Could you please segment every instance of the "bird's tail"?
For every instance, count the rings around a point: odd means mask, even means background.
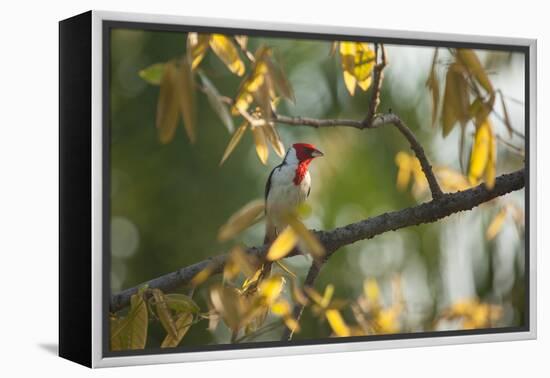
[[[276,239],[277,235],[276,227],[271,220],[267,217],[265,232],[264,241],[264,245],[270,245]],[[259,281],[269,276],[271,271],[272,261],[264,261],[264,262],[261,268],[260,278]]]

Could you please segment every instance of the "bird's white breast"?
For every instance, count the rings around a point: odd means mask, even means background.
[[[308,170],[302,180],[297,186],[294,182],[294,178],[296,174],[296,165],[286,164],[275,170],[271,178],[271,184],[266,203],[266,208],[267,216],[271,218],[277,229],[280,230],[286,225],[282,222],[281,217],[293,210],[299,205],[305,201],[310,190],[311,180]]]

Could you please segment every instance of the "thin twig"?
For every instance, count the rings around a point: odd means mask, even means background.
[[[326,259],[318,262],[317,261],[313,261],[311,266],[304,281],[303,287],[313,288],[315,282],[319,274],[322,267],[326,261]],[[298,322],[299,322],[305,307],[302,303],[296,303],[293,309],[293,318]],[[283,341],[290,341],[294,335],[295,329],[291,329],[285,326],[285,330],[281,339]]]
[[[383,79],[383,71],[387,64],[387,56],[384,44],[380,44],[381,56],[381,61],[374,66],[373,73],[373,92],[370,100],[368,112],[366,118],[362,121],[366,125],[370,125],[372,123],[378,107],[380,103],[380,96]],[[378,58],[378,49],[376,52],[376,58]]]

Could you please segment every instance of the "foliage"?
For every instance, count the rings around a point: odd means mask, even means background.
[[[207,294],[205,303],[198,304],[192,294],[166,293],[157,288],[142,287],[131,299],[131,307],[110,316],[111,347],[113,351],[146,348],[149,330],[160,325],[164,333],[160,348],[173,348],[181,345],[185,336],[201,323],[208,322],[207,328],[212,331],[223,325],[231,335],[228,342],[236,343],[255,339],[270,331],[287,329],[298,333],[304,325],[294,309],[304,306],[317,321],[328,326],[327,337],[345,337],[392,333],[413,332],[404,319],[408,310],[403,298],[400,275],[393,276],[390,295],[384,295],[378,281],[373,278],[364,279],[359,297],[336,298],[337,287],[332,283],[326,284],[322,295],[311,286],[300,284],[295,272],[280,261],[294,252],[304,254],[315,264],[324,263],[325,248],[304,223],[310,210],[302,208],[286,215],[288,226],[267,249],[264,260],[256,259],[246,253],[237,238],[263,220],[264,202],[259,198],[249,202],[231,215],[218,231],[217,240],[230,245],[221,280],[214,280],[215,268],[212,263],[193,277],[192,289],[204,289]],[[156,119],[157,137],[161,144],[173,143],[177,137],[176,131],[181,118],[189,143],[198,144],[204,125],[198,122],[198,102],[204,99],[230,136],[224,151],[210,152],[221,156],[220,165],[225,164],[238,148],[248,130],[252,136],[256,155],[263,165],[268,164],[270,149],[281,158],[286,152],[280,134],[278,118],[280,108],[298,101],[281,59],[275,59],[274,47],[261,43],[252,51],[247,36],[197,33],[187,33],[185,54],[162,62],[157,62],[138,71],[139,78],[158,88]],[[498,94],[505,124],[510,136],[514,133],[503,94],[494,87],[476,52],[469,49],[447,49],[451,62],[440,63],[441,50],[436,48],[426,82],[432,104],[431,122],[446,138],[460,124],[460,163],[464,160],[467,129],[473,127],[473,140],[467,168],[460,171],[444,165],[434,164],[435,176],[444,192],[462,191],[482,182],[490,189],[494,186],[497,169],[498,138],[490,117],[495,111],[495,99]],[[374,83],[381,45],[363,42],[336,41],[332,43],[332,56],[338,63],[340,78],[350,101],[362,92],[381,90]],[[436,330],[446,321],[457,321],[463,329],[492,327],[501,320],[502,309],[477,297],[463,299],[435,312],[423,330]],[[403,193],[410,187],[415,200],[425,199],[430,193],[425,173],[416,155],[400,150],[394,158],[397,169],[396,188]],[[484,232],[488,241],[494,240],[510,217],[520,231],[524,226],[524,215],[520,206],[508,197],[486,204],[494,216]],[[222,94],[216,75],[202,67],[209,54],[222,63],[228,73],[240,80],[231,97]],[[445,84],[440,85],[441,67],[444,72]],[[331,134],[337,144],[339,137]]]

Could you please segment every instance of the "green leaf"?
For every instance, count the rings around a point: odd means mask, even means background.
[[[233,119],[226,104],[221,100],[221,96],[219,92],[212,82],[206,77],[206,75],[199,71],[199,75],[201,79],[204,89],[208,99],[211,106],[230,133],[233,133],[234,129],[234,124]]]
[[[177,330],[169,308],[165,300],[162,292],[158,289],[153,289],[152,292],[154,300],[155,308],[160,321],[163,327],[166,331],[170,335],[175,338],[177,337]]]
[[[139,75],[142,79],[151,84],[156,85],[160,85],[163,76],[165,63],[155,63],[139,71]]]
[[[193,315],[189,313],[183,313],[178,316],[175,322],[175,326],[177,330],[177,334],[174,336],[170,334],[167,334],[161,345],[161,348],[170,348],[177,347],[193,323]]]
[[[158,131],[160,142],[165,144],[170,142],[173,140],[175,133],[179,116],[179,111],[180,91],[177,84],[178,72],[175,63],[172,61],[165,64],[162,77],[160,84],[160,91],[157,105],[156,122],[156,127]]]
[[[169,308],[178,313],[198,313],[200,310],[199,306],[189,297],[187,295],[176,293],[170,294],[164,294],[164,299]]]
[[[142,292],[132,295],[131,300],[129,314],[124,318],[112,318],[110,322],[110,342],[112,351],[134,349],[143,349],[146,345],[148,325],[148,312],[146,304],[143,298]]]
[[[469,101],[468,86],[465,78],[463,74],[463,68],[459,63],[454,63],[449,66],[446,76],[446,81],[444,94],[442,114],[443,136],[447,136],[452,130],[458,120],[464,126],[470,117],[469,106]]]
[[[473,50],[469,49],[457,49],[457,55],[459,59],[466,67],[470,73],[474,76],[476,80],[489,94],[493,94],[494,90],[491,82],[484,68],[481,64],[477,55]]]
[[[180,95],[179,96],[179,102],[185,129],[191,143],[196,143],[196,118],[195,95],[195,88],[193,72],[187,59],[183,59],[180,64],[180,67],[178,77]]]

